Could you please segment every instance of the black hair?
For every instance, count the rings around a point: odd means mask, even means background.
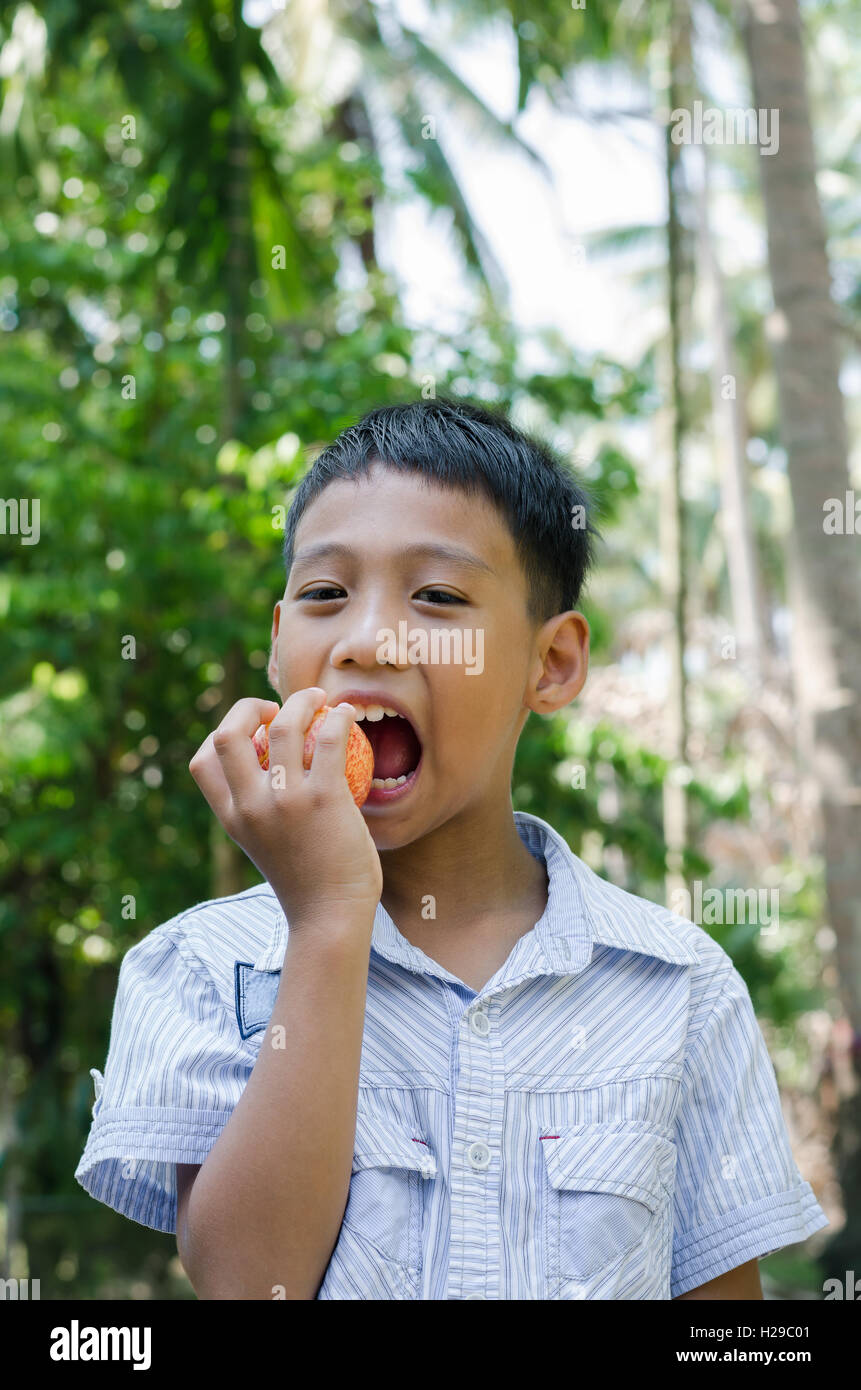
[[[530,620],[538,622],[575,607],[594,557],[590,498],[571,466],[544,443],[511,425],[499,410],[441,397],[373,409],[320,452],[295,492],[286,521],[283,552],[288,578],[292,564],[297,525],[308,506],[332,481],[366,475],[375,462],[402,472],[415,472],[441,487],[484,493],[500,510],[515,542],[527,581]]]

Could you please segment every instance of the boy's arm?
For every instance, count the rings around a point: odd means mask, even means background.
[[[259,1055],[240,1101],[202,1166],[185,1168],[177,1206],[177,1245],[182,1263],[199,1298],[314,1300],[337,1240],[349,1192],[356,1121],[359,1072],[373,918],[344,920],[337,934],[331,924],[304,924],[289,936],[278,994]]]
[[[177,1245],[179,1250],[179,1233],[184,1222],[186,1201],[191,1189],[193,1182],[200,1170],[201,1164],[192,1164],[179,1163],[175,1164],[176,1176],[177,1201],[176,1214]]]
[[[350,704],[333,708],[320,728],[309,773],[302,768],[305,731],[326,696],[321,687],[294,692],[281,707],[255,699],[239,699],[188,765],[215,814],[274,889],[288,922],[288,938],[277,996],[256,1063],[237,1105],[199,1169],[177,1215],[177,1242],[181,1260],[199,1297],[222,1299],[315,1299],[336,1242],[349,1193],[356,1125],[361,1051],[373,924],[382,888],[382,870],[376,848],[344,777],[347,739],[356,711]],[[251,738],[259,724],[274,713],[269,726],[270,776],[261,772]]]
[[[691,1300],[752,1300],[763,1299],[758,1266],[758,1258],[742,1264],[710,1281],[677,1296],[674,1301]]]

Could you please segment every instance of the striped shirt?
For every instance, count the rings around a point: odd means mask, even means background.
[[[605,881],[591,871],[545,821],[517,811],[517,832],[548,872],[547,910],[478,993],[405,939],[380,903],[373,926],[350,1189],[339,1237],[317,1295],[318,1299],[671,1299],[748,1261],[804,1239],[829,1223],[792,1156],[773,1068],[744,982],[726,952],[699,926]],[[142,1225],[175,1232],[177,1163],[201,1165],[230,1117],[256,1060],[278,988],[289,928],[274,892],[265,883],[235,895],[198,904],[157,927],[126,953],[121,965],[104,1077],[93,1067],[96,1095],[90,1133],[75,1176],[88,1193]]]

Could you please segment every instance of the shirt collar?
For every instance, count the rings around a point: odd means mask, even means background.
[[[696,938],[698,929],[669,910],[634,895],[600,878],[579,859],[560,835],[546,821],[525,812],[514,812],[514,820],[522,841],[534,856],[545,861],[548,878],[548,901],[544,912],[534,927],[517,941],[506,961],[489,984],[511,986],[528,977],[543,974],[578,974],[589,963],[595,943],[651,956],[673,964],[692,965],[700,962]],[[380,901],[376,911],[370,948],[379,956],[412,972],[432,975],[454,984],[460,980],[404,937]],[[279,971],[282,965],[287,939],[287,921],[279,910],[268,945],[255,962],[254,970]]]

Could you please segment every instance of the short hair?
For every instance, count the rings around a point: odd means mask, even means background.
[[[537,623],[575,607],[593,560],[593,539],[597,534],[591,523],[591,499],[572,467],[543,442],[510,424],[499,409],[491,409],[462,400],[441,397],[376,408],[345,429],[319,454],[295,491],[286,522],[283,552],[287,577],[291,571],[297,525],[308,507],[332,481],[365,476],[375,463],[398,471],[416,473],[443,488],[458,489],[471,496],[481,492],[496,505],[512,535],[527,582],[527,602],[530,619]]]

